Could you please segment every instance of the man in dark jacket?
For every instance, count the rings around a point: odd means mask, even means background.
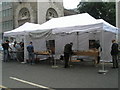
[[[2,44],[4,57],[3,58],[4,63],[5,62],[7,62],[9,58],[9,47],[11,50],[11,47],[9,45],[9,41],[7,40],[3,43]]]
[[[118,43],[117,45],[116,40],[112,40],[111,55],[112,55],[113,68],[118,68],[118,51],[119,53],[118,48]]]
[[[34,48],[32,44],[32,42],[30,42],[30,43],[27,47],[28,54],[31,65],[34,64]]]
[[[71,42],[70,44],[66,44],[64,48],[64,56],[65,64],[64,68],[66,68],[70,65],[68,65],[70,56],[71,56],[72,52],[72,47],[73,43]]]

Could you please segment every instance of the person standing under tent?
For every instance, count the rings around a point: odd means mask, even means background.
[[[3,56],[3,61],[6,62],[8,61],[9,57],[9,48],[12,49],[9,45],[9,40],[6,40],[3,44],[2,42],[3,52],[4,55]]]
[[[113,68],[118,68],[118,51],[119,53],[118,47],[118,43],[117,45],[116,40],[112,40],[111,52],[113,65]]]
[[[17,60],[17,51],[16,53],[17,49],[16,48],[17,42],[15,41],[12,48],[13,54],[12,52],[13,60]]]
[[[70,44],[66,44],[64,47],[64,57],[65,63],[64,68],[65,68],[69,67],[69,63],[68,65],[69,62],[69,59],[73,52],[72,51],[72,47],[73,43],[71,41]]]
[[[24,43],[22,42],[20,42],[21,50],[21,62],[25,61],[24,60]]]
[[[30,65],[34,64],[34,48],[32,44],[32,43],[31,41],[27,47],[28,54],[30,63],[32,64]]]
[[[20,42],[17,42],[16,47],[17,57],[17,61],[21,61],[22,57],[21,59],[21,49]]]

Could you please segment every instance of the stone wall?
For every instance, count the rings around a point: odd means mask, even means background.
[[[45,22],[46,22],[47,12],[49,8],[50,10],[50,8],[54,10],[55,10],[55,11],[57,14],[58,15],[54,17],[59,17],[64,16],[63,6],[63,2],[54,2],[56,1],[52,2],[54,1],[51,2],[48,0],[44,2],[15,2],[14,5],[14,22],[15,28],[16,28],[21,25],[25,23],[23,22],[28,22],[26,21],[33,23],[37,23],[41,24]],[[25,19],[25,17],[21,18],[20,17],[21,11],[24,7],[25,8],[28,10],[29,14],[30,14],[28,19]],[[22,13],[24,11],[23,9]]]
[[[30,15],[29,19],[30,18],[29,22],[36,23],[37,23],[37,3],[35,2],[24,2],[20,3],[19,2],[15,3],[14,7],[15,5],[14,10],[14,18],[15,24],[15,28],[19,26],[19,22],[20,20],[19,15],[20,17],[19,13],[20,15],[20,10],[24,8],[28,9]],[[22,21],[23,21],[22,17],[21,20]],[[25,20],[25,19],[24,18],[24,20]]]
[[[38,5],[38,23],[41,24],[45,22],[46,22],[46,18],[47,14],[46,16],[48,9],[52,8],[53,9],[57,12],[58,17],[64,16],[64,12],[63,14],[64,10],[63,12],[63,6],[62,2],[39,2]]]

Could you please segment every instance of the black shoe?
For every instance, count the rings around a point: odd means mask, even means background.
[[[85,60],[81,59],[80,61],[83,62]]]
[[[115,67],[110,67],[113,69],[115,69]]]
[[[64,66],[64,68],[67,68],[67,66]]]
[[[68,68],[68,66],[64,66],[64,68]]]

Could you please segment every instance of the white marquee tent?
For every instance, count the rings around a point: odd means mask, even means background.
[[[37,50],[46,50],[46,40],[55,40],[55,58],[58,58],[63,52],[64,45],[67,43],[72,42],[74,43],[73,48],[73,50],[88,50],[89,48],[89,40],[99,40],[104,52],[104,59],[109,61],[111,58],[109,51],[110,52],[111,39],[116,39],[117,28],[113,26],[101,19],[96,20],[96,19],[91,16],[87,13],[82,13],[84,14],[80,14],[68,16],[56,18],[54,18],[39,26],[41,27],[34,29],[35,30],[29,29],[32,30],[28,32],[24,39],[25,43],[24,41],[25,44],[29,43],[29,41],[33,41],[33,43],[36,51]],[[9,35],[7,36],[14,35],[18,35],[16,34],[7,32],[6,31],[5,36]],[[25,50],[25,54],[27,54],[26,53],[26,49]],[[26,56],[27,55],[25,55],[25,60],[26,58]]]
[[[99,40],[102,47],[105,52],[104,53],[104,59],[106,60],[110,60],[111,58],[110,52],[111,42],[112,39],[116,39],[117,28],[111,25],[105,21],[101,19],[99,19],[97,20],[88,14],[87,13],[83,13],[83,14],[74,15],[51,19],[51,20],[41,25],[41,29],[39,30],[34,31],[30,33],[32,39],[33,38],[35,40],[34,38],[39,38],[39,36],[38,34],[40,30],[52,30],[52,37],[49,37],[50,40],[55,40],[55,51],[56,57],[59,57],[63,52],[64,45],[67,43],[72,42],[74,43],[73,48],[75,50],[88,50],[89,48],[89,40]],[[76,32],[80,33],[78,34],[78,36]],[[44,45],[41,46],[45,46],[45,43]],[[45,39],[48,40],[48,39],[49,38]],[[37,45],[36,47],[38,48]]]

